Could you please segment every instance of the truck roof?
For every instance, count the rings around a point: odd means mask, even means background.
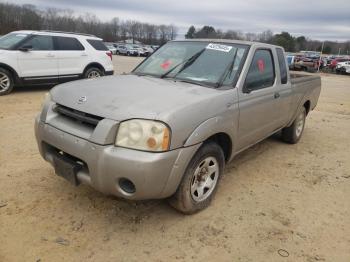
[[[239,44],[252,46],[254,45],[270,47],[279,47],[283,49],[282,47],[275,45],[268,44],[260,42],[246,41],[240,40],[222,39],[186,39],[182,40],[172,40],[175,42],[189,41],[190,42],[203,42],[222,43]]]

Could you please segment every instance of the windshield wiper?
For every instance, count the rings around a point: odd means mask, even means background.
[[[235,62],[238,50],[238,48],[237,48],[234,54],[233,60],[231,64],[230,63],[226,69],[225,69],[223,74],[222,74],[219,79],[215,84],[214,82],[215,88],[219,88],[220,87],[227,76],[227,75],[231,76],[232,72]]]
[[[181,62],[160,76],[160,78],[164,78],[172,72],[177,68],[182,65],[183,65],[179,71],[174,76],[174,77],[176,76],[192,64],[206,49],[207,48],[203,48],[203,49],[193,55],[193,56],[186,60]]]

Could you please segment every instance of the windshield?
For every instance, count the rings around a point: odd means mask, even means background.
[[[10,33],[0,38],[0,49],[8,49],[12,47],[21,41],[28,36],[28,34],[18,33]]]
[[[134,71],[135,74],[144,75],[149,75],[164,78],[172,78],[189,82],[193,82],[199,84],[204,84],[217,87],[220,83],[227,85],[232,84],[242,63],[245,52],[248,48],[248,45],[230,44],[221,44],[205,42],[178,42],[170,42],[162,47],[155,53],[146,60],[138,67]]]

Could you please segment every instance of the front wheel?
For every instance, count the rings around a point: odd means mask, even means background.
[[[223,172],[225,161],[224,154],[220,146],[213,142],[209,142],[202,145],[190,162],[186,170],[182,180],[176,192],[169,200],[170,205],[179,211],[185,214],[192,214],[204,209],[209,205],[217,189],[218,182]]]
[[[306,118],[306,111],[304,107],[303,107],[301,111],[299,113],[296,118],[293,122],[291,126],[287,127],[282,130],[282,137],[283,141],[284,141],[291,144],[296,144],[300,139],[304,130]]]
[[[0,69],[0,96],[8,94],[13,90],[14,83],[13,78],[11,74],[8,70],[1,68]]]
[[[87,69],[85,73],[84,74],[84,78],[92,79],[93,78],[98,78],[104,75],[102,71],[98,68],[92,67],[88,69]]]

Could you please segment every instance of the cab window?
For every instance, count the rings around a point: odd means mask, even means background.
[[[256,50],[251,64],[246,78],[245,85],[245,91],[249,91],[248,92],[260,89],[269,87],[273,85],[275,81],[275,72],[273,58],[271,50],[267,49],[259,49]]]
[[[276,51],[277,51],[277,55],[279,64],[281,79],[281,84],[286,84],[288,80],[286,64],[286,60],[284,54],[283,55],[283,50],[281,48],[277,48]]]

